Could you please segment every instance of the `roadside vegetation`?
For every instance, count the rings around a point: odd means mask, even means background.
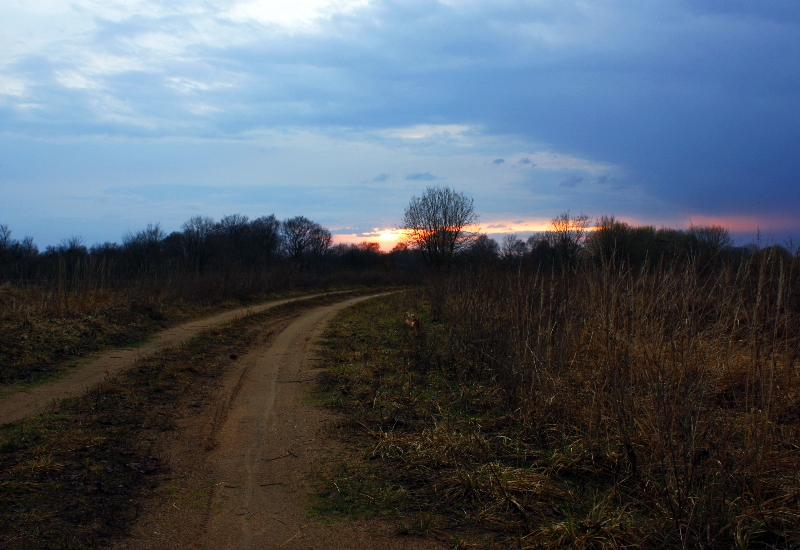
[[[166,235],[157,224],[124,236],[121,243],[103,243],[87,248],[80,237],[73,237],[40,252],[31,238],[16,240],[7,226],[0,225],[0,386],[30,384],[53,376],[89,353],[109,347],[133,344],[168,326],[222,308],[308,292],[408,282],[413,275],[408,268],[410,253],[381,254],[377,244],[332,245],[330,232],[302,215],[279,222],[273,215],[252,220],[240,215],[232,215],[215,222],[209,218],[195,217],[185,223],[181,231]]]
[[[592,228],[587,217],[564,215],[554,219],[551,230],[526,242],[508,238],[501,248],[475,236],[447,270],[431,269],[425,287],[361,304],[342,313],[328,331],[324,352],[330,368],[321,388],[329,405],[343,413],[336,433],[358,450],[330,476],[315,505],[319,512],[383,516],[397,522],[399,533],[431,535],[457,547],[572,548],[794,548],[800,545],[800,292],[800,257],[790,246],[734,247],[723,227],[695,228],[685,231],[633,227],[604,217]],[[404,325],[404,311],[421,318],[419,329]],[[482,262],[468,259],[480,246]]]

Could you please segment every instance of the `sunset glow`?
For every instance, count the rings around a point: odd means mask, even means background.
[[[386,229],[374,228],[372,231],[360,233],[341,233],[333,235],[334,244],[359,244],[365,242],[377,242],[383,252],[390,252],[402,238],[405,232],[399,229],[393,228]]]
[[[687,229],[693,226],[706,226],[715,225],[724,227],[734,234],[755,234],[759,229],[767,239],[773,231],[778,232],[791,227],[795,220],[785,217],[763,218],[743,216],[714,216],[700,215],[689,218],[650,221],[627,216],[615,216],[616,221],[635,226],[653,226],[657,228],[668,227],[680,229]],[[497,219],[484,221],[476,230],[480,233],[485,234],[499,243],[507,235],[515,235],[522,240],[530,236],[550,229],[551,218],[534,218],[510,220]],[[377,242],[383,252],[389,252],[403,239],[404,231],[396,228],[373,228],[371,231],[333,234],[334,244],[360,244],[364,242]],[[592,216],[588,230],[592,231],[597,218]]]
[[[388,251],[401,239],[396,227],[409,200],[429,186],[447,186],[472,198],[484,233],[498,239],[511,233],[523,238],[547,229],[551,218],[562,213],[610,214],[633,225],[683,228],[714,223],[730,229],[736,242],[751,240],[756,231],[779,240],[800,234],[800,157],[791,145],[800,142],[800,3],[786,0],[767,2],[598,2],[502,2],[486,0],[424,0],[410,3],[379,0],[226,0],[222,2],[155,2],[148,0],[31,0],[0,3],[0,221],[19,238],[30,236],[41,250],[75,234],[89,244],[112,242],[153,222],[169,234],[193,216],[275,216],[279,221],[301,214],[329,229],[339,243],[375,242]]]

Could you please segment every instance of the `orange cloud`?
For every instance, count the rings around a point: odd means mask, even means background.
[[[798,221],[794,218],[784,217],[771,217],[765,218],[753,216],[718,216],[699,215],[692,216],[686,224],[686,227],[692,225],[696,226],[717,225],[724,227],[732,231],[749,232],[754,232],[759,228],[766,232],[793,229]]]
[[[373,228],[373,231],[363,232],[333,234],[333,240],[335,244],[359,244],[363,242],[377,242],[380,246],[382,251],[387,252],[391,251],[403,237],[405,232],[395,228]],[[548,229],[551,220],[545,218],[530,220],[494,220],[486,222],[478,228],[480,232],[496,238],[509,233],[518,233],[522,234],[539,232]]]
[[[404,233],[403,231],[395,228],[382,229],[374,227],[372,231],[346,234],[333,234],[333,240],[335,244],[359,244],[363,242],[378,242],[382,251],[387,252],[391,251],[402,238]]]
[[[548,217],[529,220],[495,220],[487,221],[481,225],[481,232],[490,236],[517,233],[536,233],[544,231],[549,228],[551,221]]]
[[[681,217],[654,219],[649,220],[626,216],[615,216],[617,220],[627,223],[634,226],[648,225],[658,227],[669,227],[679,229],[687,229],[693,226],[709,226],[714,225],[723,227],[733,232],[753,233],[759,229],[764,232],[792,230],[796,225],[796,219],[788,217],[779,217],[775,216],[765,217],[741,215],[719,215],[697,214],[686,217]]]

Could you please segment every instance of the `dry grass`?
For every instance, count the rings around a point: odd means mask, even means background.
[[[257,274],[247,273],[237,278],[217,276],[180,276],[152,279],[116,280],[114,284],[95,275],[77,277],[68,284],[59,279],[58,284],[21,282],[0,284],[0,386],[15,384],[26,385],[50,378],[87,354],[105,348],[134,344],[171,325],[221,309],[276,298],[298,295],[308,292],[359,287],[342,285],[354,282],[340,277],[317,277],[306,274],[294,274],[285,269]]]
[[[202,312],[203,308],[177,302],[160,302],[156,298],[139,302],[132,300],[128,293],[109,291],[86,291],[72,297],[69,310],[49,291],[38,288],[21,288],[5,284],[0,287],[0,384],[22,384],[34,382],[47,378],[76,358],[105,347],[125,345],[140,341],[161,328]]]
[[[349,413],[350,436],[366,439],[383,483],[380,490],[396,496],[393,512],[407,518],[425,517],[426,530],[455,544],[518,547],[619,548],[623,547],[748,548],[796,547],[800,542],[800,381],[796,367],[800,349],[800,287],[797,261],[786,265],[781,258],[762,255],[736,269],[722,267],[701,275],[689,264],[634,272],[612,265],[584,268],[578,273],[486,271],[455,276],[431,286],[438,312],[434,321],[425,313],[430,302],[424,295],[388,298],[345,313],[329,337],[328,357],[332,363],[328,384],[337,405]],[[413,334],[401,322],[404,310],[422,314],[422,331]]]

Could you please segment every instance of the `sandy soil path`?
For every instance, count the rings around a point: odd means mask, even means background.
[[[417,549],[443,548],[433,541],[394,535],[392,526],[383,521],[339,521],[327,524],[307,515],[311,476],[335,457],[339,444],[325,436],[322,427],[332,419],[331,412],[307,403],[308,392],[321,370],[314,361],[314,345],[330,317],[338,311],[368,297],[361,297],[310,310],[297,317],[266,326],[258,344],[240,357],[223,381],[210,406],[178,420],[179,428],[166,445],[164,460],[170,465],[171,481],[154,493],[147,503],[129,539],[117,543],[117,550],[157,548],[208,549]]]
[[[0,398],[0,424],[11,422],[43,412],[52,402],[82,394],[90,387],[100,382],[106,377],[132,365],[140,358],[151,355],[165,348],[185,342],[203,330],[232,320],[238,317],[258,312],[293,301],[310,299],[322,295],[316,294],[301,297],[269,301],[261,304],[233,309],[205,318],[185,323],[156,334],[153,338],[138,346],[111,350],[104,352],[89,362],[72,370],[64,376],[28,389],[8,394]]]

